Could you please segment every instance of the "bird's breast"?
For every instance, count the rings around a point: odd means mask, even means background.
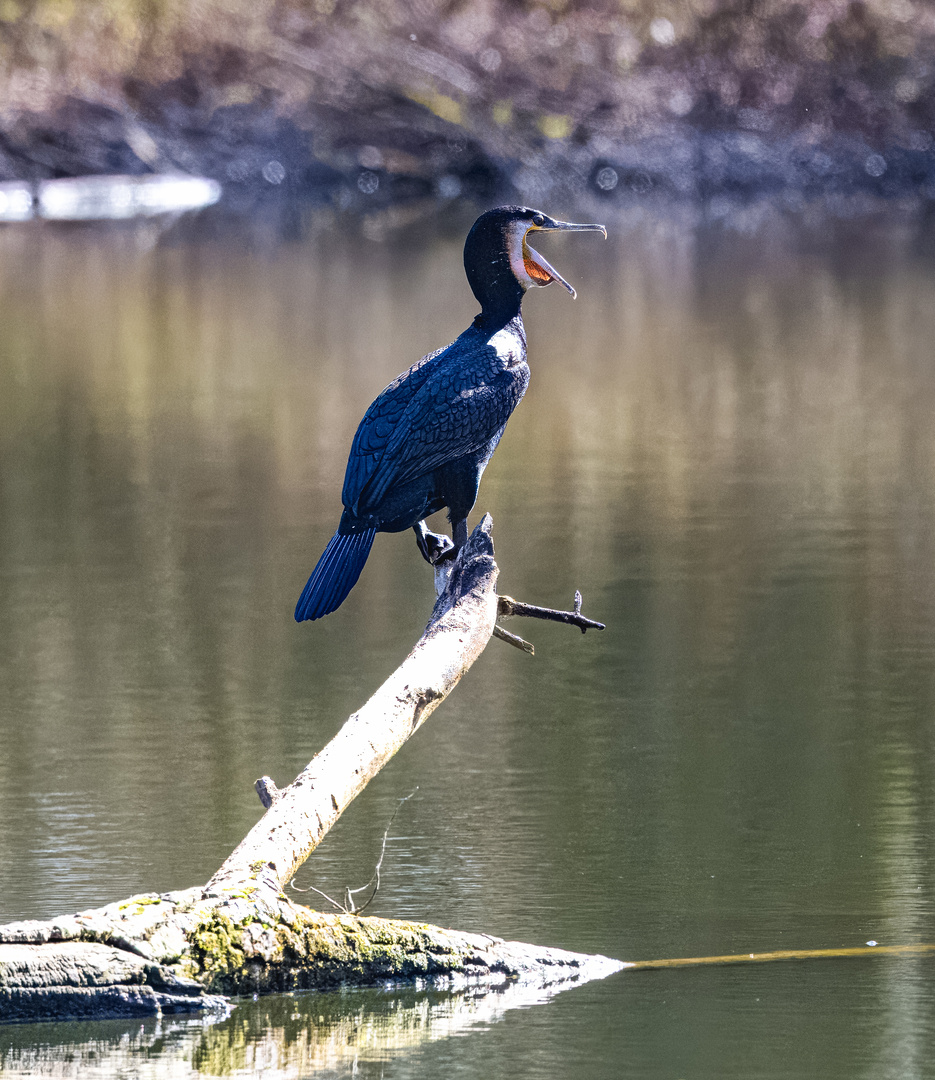
[[[525,339],[511,326],[507,326],[491,336],[488,342],[496,357],[498,366],[504,371],[525,363],[526,357]]]

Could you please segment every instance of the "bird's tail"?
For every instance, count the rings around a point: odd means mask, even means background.
[[[376,529],[367,529],[351,533],[336,532],[325,549],[309,579],[296,606],[295,617],[297,622],[317,619],[336,610],[347,596],[357,581],[369,554],[375,534]]]

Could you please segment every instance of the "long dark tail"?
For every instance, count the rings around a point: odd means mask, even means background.
[[[296,606],[295,617],[297,622],[317,619],[336,610],[347,596],[357,581],[369,554],[376,530],[367,529],[357,532],[343,534],[339,531],[333,536],[319,560],[306,585]]]

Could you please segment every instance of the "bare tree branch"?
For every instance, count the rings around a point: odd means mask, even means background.
[[[517,601],[509,596],[501,595],[498,599],[498,615],[504,617],[528,617],[560,622],[576,626],[584,633],[589,629],[605,630],[605,624],[585,617],[581,613],[582,599],[580,591],[575,591],[573,611],[566,611],[537,606]]]
[[[533,644],[519,636],[507,631],[498,624],[494,628],[493,634],[496,637],[531,655],[535,655],[535,650]]]

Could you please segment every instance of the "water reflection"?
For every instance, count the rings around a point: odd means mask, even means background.
[[[223,1076],[381,1076],[386,1062],[433,1042],[467,1034],[501,1021],[508,1011],[543,1004],[572,982],[545,987],[513,982],[493,989],[476,987],[461,992],[405,988],[283,995],[237,1002],[230,1016],[98,1023],[64,1023],[0,1027],[0,1071],[7,1077],[72,1076],[81,1078]]]

